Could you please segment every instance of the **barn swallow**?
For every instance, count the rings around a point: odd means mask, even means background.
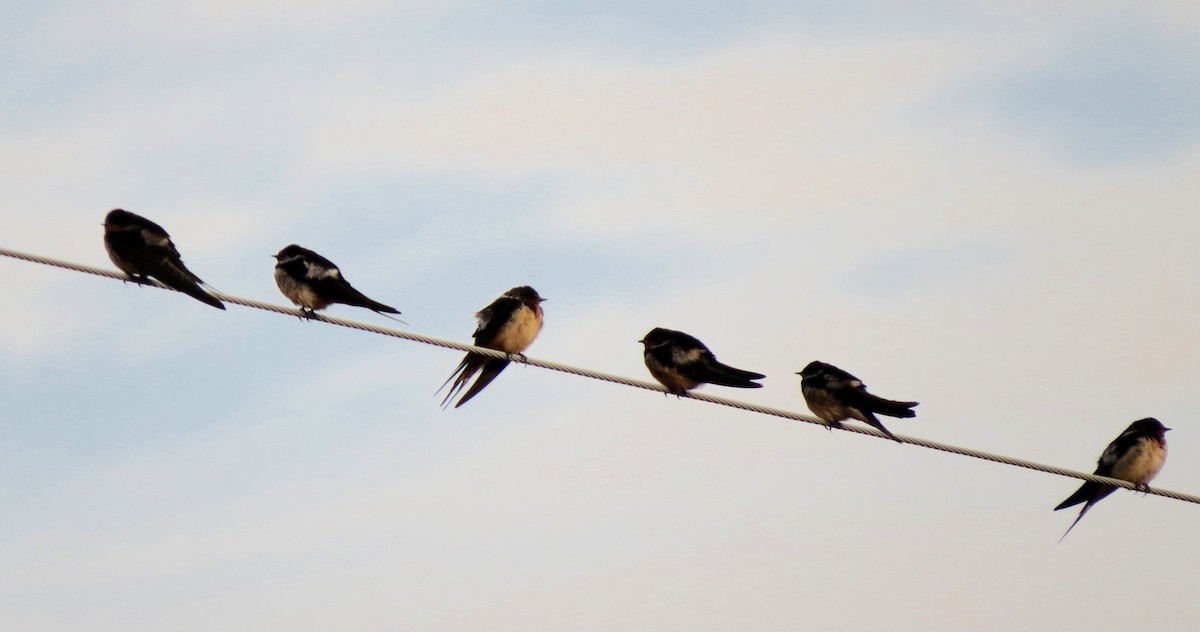
[[[1129,481],[1144,490],[1149,490],[1148,483],[1162,470],[1167,453],[1165,434],[1170,429],[1154,418],[1145,418],[1134,422],[1108,445],[1098,460],[1095,475]],[[1055,511],[1086,502],[1079,514],[1061,538],[1060,542],[1089,510],[1095,504],[1115,491],[1115,486],[1086,481],[1071,496],[1055,507]]]
[[[765,378],[765,375],[731,367],[718,362],[713,353],[699,340],[685,333],[662,328],[654,328],[638,341],[644,345],[644,361],[652,376],[665,386],[670,393],[680,395],[705,383],[741,388],[761,388],[762,384],[752,381]]]
[[[865,384],[854,376],[832,365],[814,360],[798,373],[802,378],[801,391],[811,411],[831,426],[841,427],[841,421],[851,418],[867,423],[894,440],[901,441],[881,424],[875,413],[900,418],[916,417],[912,410],[919,402],[906,402],[883,399],[867,392]]]
[[[281,249],[278,254],[272,255],[277,261],[274,274],[276,282],[281,292],[302,311],[311,317],[315,311],[323,309],[334,303],[363,307],[384,315],[402,313],[394,308],[368,298],[349,284],[338,267],[329,260],[310,250],[293,244]]]
[[[148,219],[121,209],[115,209],[108,213],[103,224],[105,229],[104,241],[106,250],[113,263],[136,282],[145,282],[146,277],[152,277],[169,287],[219,309],[226,309],[221,301],[201,288],[203,281],[189,270],[182,262],[180,254],[164,229]]]
[[[539,303],[546,301],[531,286],[520,286],[509,290],[475,315],[479,323],[473,335],[476,346],[492,349],[514,355],[521,355],[534,341],[543,325],[543,311]],[[454,383],[442,403],[443,409],[453,397],[463,391],[471,377],[478,372],[479,376],[454,407],[460,407],[476,395],[492,381],[508,366],[510,360],[492,358],[468,352],[456,369],[438,391],[453,379]]]

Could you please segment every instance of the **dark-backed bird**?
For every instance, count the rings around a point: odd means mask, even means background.
[[[1154,418],[1145,418],[1134,422],[1106,447],[1099,459],[1094,474],[1128,481],[1145,490],[1149,489],[1148,484],[1159,472],[1164,465],[1167,453],[1165,434],[1170,429]],[[1115,486],[1085,481],[1072,495],[1055,507],[1055,511],[1085,503],[1084,507],[1061,538],[1060,542],[1095,504],[1115,491]]]
[[[162,227],[148,219],[122,209],[114,209],[108,213],[103,224],[105,229],[104,240],[106,251],[115,265],[137,282],[145,282],[146,277],[151,277],[169,287],[219,309],[225,309],[223,303],[200,286],[205,283],[184,265],[180,255],[169,235]]]
[[[813,361],[797,374],[801,376],[801,390],[807,404],[811,411],[831,426],[841,427],[841,421],[852,418],[869,424],[896,441],[901,441],[881,424],[876,414],[900,418],[915,418],[915,412],[911,410],[918,402],[895,401],[882,398],[869,393],[865,384],[853,375],[830,364],[819,361]]]
[[[543,325],[543,310],[539,304],[545,300],[531,286],[520,286],[509,290],[476,314],[478,325],[473,335],[476,346],[497,350],[512,355],[520,355],[533,343]],[[510,359],[492,358],[469,352],[439,390],[453,380],[453,384],[442,403],[444,408],[453,397],[465,389],[467,384],[477,372],[478,377],[456,404],[455,408],[460,407],[476,395],[500,374],[509,365]]]
[[[680,395],[705,383],[741,388],[761,388],[762,384],[753,381],[765,378],[763,374],[739,369],[720,363],[715,356],[701,341],[685,333],[663,328],[654,328],[638,341],[644,345],[644,361],[652,376],[661,383],[673,394]]]
[[[345,279],[340,270],[334,263],[311,250],[293,244],[285,247],[273,256],[276,260],[274,276],[279,289],[288,299],[310,315],[335,303],[366,308],[381,314],[401,314],[397,309],[368,298],[355,288]]]

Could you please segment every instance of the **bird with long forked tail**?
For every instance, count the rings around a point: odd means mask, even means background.
[[[114,209],[108,213],[103,224],[105,248],[112,262],[135,281],[141,283],[148,277],[154,278],[165,285],[216,308],[224,310],[224,305],[219,299],[205,291],[201,286],[204,282],[184,265],[180,255],[169,235],[161,226],[146,218],[122,209]]]
[[[399,310],[368,298],[349,283],[334,263],[311,250],[293,244],[285,247],[273,256],[276,260],[274,275],[279,290],[303,311],[310,315],[335,303],[366,308],[381,314],[400,314]]]
[[[852,418],[869,424],[897,442],[901,441],[885,427],[875,415],[879,414],[900,418],[912,418],[917,414],[912,410],[919,402],[894,401],[882,398],[869,393],[865,384],[853,375],[830,364],[819,361],[813,361],[797,374],[801,376],[801,390],[807,404],[811,411],[831,426],[841,427],[841,421]]]
[[[478,324],[473,336],[476,346],[497,350],[512,355],[521,355],[535,340],[543,325],[543,310],[540,304],[545,300],[531,286],[519,286],[509,290],[476,314]],[[480,392],[508,366],[510,359],[492,358],[468,352],[456,369],[439,390],[454,380],[442,403],[443,408],[458,394],[466,390],[454,407],[460,407]],[[466,385],[477,372],[479,376],[468,389]]]
[[[664,328],[654,328],[638,341],[644,345],[644,361],[652,376],[673,394],[681,395],[705,383],[740,388],[762,388],[755,380],[765,379],[765,375],[732,367],[721,363],[703,343],[689,334]]]
[[[1094,474],[1128,481],[1148,491],[1148,484],[1160,471],[1165,463],[1167,452],[1165,433],[1170,430],[1155,418],[1145,418],[1134,422],[1106,447],[1099,459]],[[1060,539],[1060,542],[1095,504],[1114,492],[1118,487],[1089,481],[1085,481],[1073,494],[1055,507],[1055,511],[1085,503],[1084,507]]]

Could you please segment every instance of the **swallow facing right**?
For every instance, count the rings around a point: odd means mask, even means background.
[[[313,251],[293,244],[285,247],[273,256],[277,261],[274,274],[279,289],[288,299],[309,315],[334,303],[363,307],[381,314],[401,314],[398,310],[368,298],[349,284],[335,264]]]
[[[652,376],[666,387],[670,393],[680,395],[705,383],[741,388],[760,388],[764,386],[753,380],[765,379],[765,375],[731,367],[718,362],[713,353],[699,340],[685,333],[663,328],[654,328],[639,341],[644,345],[644,361]]]
[[[867,423],[894,440],[901,441],[882,425],[874,413],[901,418],[915,417],[915,412],[911,410],[919,402],[906,402],[883,399],[867,392],[865,384],[854,376],[832,365],[815,360],[798,373],[802,378],[801,391],[811,411],[831,426],[841,427],[841,421],[851,418]]]
[[[514,355],[521,355],[536,338],[543,324],[543,311],[539,303],[546,301],[531,286],[520,286],[509,290],[476,314],[478,325],[473,335],[476,346],[492,349]],[[468,352],[456,369],[439,390],[455,380],[442,403],[443,407],[456,395],[464,390],[468,381],[478,372],[479,376],[454,407],[460,407],[476,395],[492,381],[506,368],[511,360],[492,358]]]
[[[1167,452],[1165,433],[1170,430],[1155,418],[1145,418],[1134,422],[1107,446],[1098,461],[1094,474],[1128,481],[1143,489],[1148,489],[1148,483],[1157,475],[1164,465]],[[1095,504],[1115,491],[1118,487],[1086,481],[1071,496],[1055,507],[1055,511],[1086,502],[1082,510],[1061,538],[1060,542],[1089,510]]]
[[[201,288],[202,280],[186,268],[177,249],[164,229],[148,219],[122,209],[115,209],[108,213],[103,224],[105,229],[104,240],[106,250],[113,263],[135,281],[142,282],[150,276],[169,287],[219,309],[225,309],[222,302]]]

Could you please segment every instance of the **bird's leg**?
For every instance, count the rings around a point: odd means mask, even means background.
[[[519,353],[508,353],[508,359],[511,361],[515,361],[524,364],[528,364],[528,359],[526,355],[518,352]]]

